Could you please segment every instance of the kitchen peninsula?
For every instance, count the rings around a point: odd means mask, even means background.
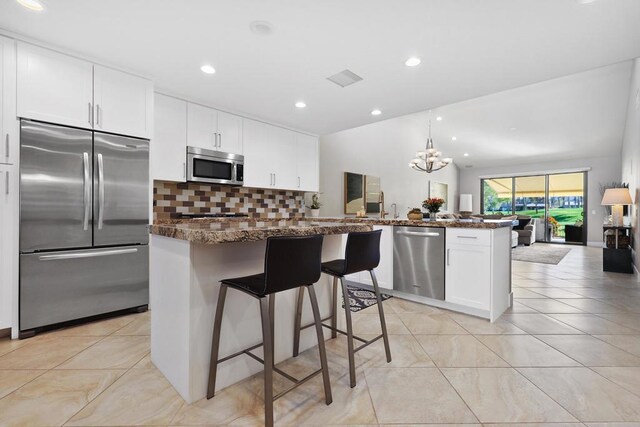
[[[381,288],[397,296],[494,320],[510,305],[510,222],[417,221],[340,218],[323,218],[311,221],[234,218],[230,219],[162,220],[151,226],[150,252],[151,340],[152,360],[187,402],[193,402],[205,397],[209,362],[212,328],[220,279],[263,272],[266,240],[270,236],[324,234],[323,260],[342,258],[348,232],[382,229],[381,260],[377,273]],[[407,229],[418,229],[404,233],[412,237],[422,230],[434,234],[438,229],[447,240],[440,254],[446,276],[446,299],[440,300],[418,296],[394,289],[393,244],[394,232]],[[261,341],[258,302],[249,302],[239,293],[229,292],[224,317],[220,355],[226,355]],[[275,363],[291,357],[294,323],[295,291],[288,291],[278,296],[275,326]],[[219,390],[262,370],[261,365],[248,358],[235,358],[220,365],[217,383]],[[330,311],[330,278],[324,274],[316,287],[321,313],[325,317]],[[314,332],[308,328],[301,337],[301,350],[308,349],[316,344]],[[346,279],[368,285],[365,274]],[[306,306],[304,323],[311,322],[311,310]]]
[[[206,393],[213,323],[220,279],[263,272],[266,239],[271,236],[324,234],[322,260],[342,258],[343,235],[352,232],[372,230],[372,225],[328,222],[314,223],[301,220],[244,219],[227,219],[169,220],[151,225],[150,253],[151,355],[152,361],[188,403],[204,398]],[[233,290],[228,293],[222,326],[221,357],[262,341],[258,303]],[[274,359],[277,363],[290,357],[293,346],[294,326],[295,289],[277,295],[276,306]],[[218,367],[217,389],[221,389],[262,370],[262,365],[247,357],[229,360]],[[316,288],[321,312],[326,315],[330,308],[330,279],[323,274]],[[304,350],[316,345],[315,333],[310,327],[301,334],[300,349]],[[310,306],[305,306],[303,321],[309,323],[312,319]]]

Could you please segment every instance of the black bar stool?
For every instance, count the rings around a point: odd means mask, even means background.
[[[332,396],[321,319],[314,287],[321,275],[321,256],[323,235],[294,236],[272,237],[267,240],[264,273],[243,277],[222,280],[215,315],[207,396],[208,400],[214,396],[217,370],[218,364],[237,356],[245,354],[264,364],[265,410],[265,426],[273,426],[273,402],[321,372],[323,376],[326,405],[332,404]],[[299,288],[301,294],[305,287],[308,291],[314,316],[321,364],[321,368],[300,381],[274,366],[274,340],[275,294],[294,288]],[[221,325],[226,296],[228,287],[241,291],[259,300],[261,316],[263,342],[218,360]],[[292,387],[273,397],[273,371],[275,371],[294,383]],[[250,352],[263,345],[264,360]]]
[[[380,257],[380,238],[382,230],[367,232],[349,232],[345,252],[345,258],[322,263],[322,272],[333,276],[333,289],[332,312],[331,316],[321,320],[324,321],[331,319],[331,325],[321,324],[332,331],[332,338],[336,337],[338,332],[347,336],[350,379],[350,385],[353,389],[356,385],[355,362],[355,353],[381,338],[383,338],[387,362],[391,362],[391,356],[389,342],[379,286],[373,269],[379,265]],[[376,297],[381,326],[382,334],[370,340],[366,340],[353,334],[349,294],[343,276],[367,270],[371,276]],[[314,325],[314,323],[301,326],[303,295],[300,289],[298,295],[296,313],[296,322],[294,332],[294,357],[298,355],[299,351],[300,334],[302,330]],[[337,282],[339,278],[342,290],[346,320],[347,332],[337,329]],[[354,339],[363,343],[360,347],[354,348]]]

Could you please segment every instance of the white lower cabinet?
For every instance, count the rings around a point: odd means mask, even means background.
[[[448,244],[446,250],[445,293],[446,301],[479,309],[490,310],[490,266],[491,258],[490,247],[460,244]]]
[[[380,262],[378,267],[374,270],[380,289],[393,289],[393,230],[392,226],[373,226],[374,230],[382,230],[380,245]],[[347,280],[372,286],[373,285],[369,271],[365,271],[345,276]],[[346,247],[347,236],[343,240],[343,254]]]
[[[17,305],[14,300],[16,296],[14,292],[17,291],[18,253],[18,171],[17,166],[0,164],[0,330],[12,327],[15,311]]]
[[[492,321],[499,317],[509,305],[511,264],[510,227],[487,229],[447,228],[446,235],[445,301],[451,303],[477,310]]]
[[[186,180],[186,157],[187,135],[187,102],[182,100],[156,93],[154,99],[154,134],[150,144],[150,175],[152,180],[160,180],[181,182]]]

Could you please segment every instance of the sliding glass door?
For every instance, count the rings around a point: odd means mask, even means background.
[[[553,242],[568,243],[584,243],[586,239],[586,233],[583,233],[584,224],[585,194],[585,172],[579,173],[555,174],[548,176],[548,217],[549,231],[550,235],[549,240]]]
[[[586,244],[586,224],[584,224],[586,197],[585,195],[587,172],[572,173],[542,174],[541,175],[488,178],[481,180],[482,202],[482,213],[487,215],[494,214],[508,215],[512,214],[529,216],[535,219],[535,236],[537,241],[561,243]]]

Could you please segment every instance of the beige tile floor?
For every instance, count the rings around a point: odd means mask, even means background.
[[[496,323],[394,298],[385,302],[393,359],[387,365],[381,341],[356,354],[358,386],[349,389],[345,338],[327,341],[334,400],[330,407],[323,404],[321,379],[317,377],[276,402],[275,413],[277,425],[349,425],[548,426],[640,426],[640,289],[633,276],[602,273],[600,250],[576,246],[558,266],[514,261],[513,276],[516,304]],[[214,398],[187,405],[152,364],[149,355],[149,313],[129,315],[39,335],[24,341],[0,340],[0,426],[39,426],[62,425],[84,426],[171,425],[261,425],[263,420],[262,379],[259,375],[221,391]],[[314,348],[281,364],[283,368],[297,377],[313,371],[319,362]],[[373,337],[379,330],[375,307],[354,314],[356,332]],[[278,391],[289,385],[278,377],[274,383]]]

